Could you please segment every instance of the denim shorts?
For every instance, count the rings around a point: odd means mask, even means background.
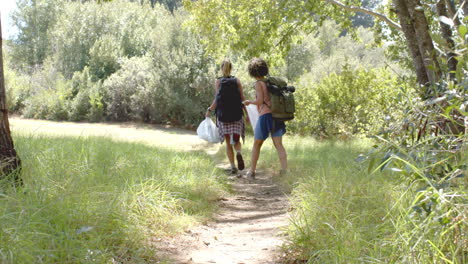
[[[259,117],[254,132],[254,138],[257,140],[266,140],[269,136],[270,133],[272,137],[279,137],[283,136],[286,132],[286,128],[284,122],[274,120],[270,112]]]

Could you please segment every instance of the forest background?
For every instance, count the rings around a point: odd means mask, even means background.
[[[234,65],[234,73],[245,85],[249,97],[253,98],[252,80],[247,74],[246,68],[249,58],[240,53],[229,52],[217,57],[209,54],[201,43],[200,36],[187,30],[185,24],[189,16],[178,1],[142,4],[129,1],[116,1],[111,5],[92,2],[47,1],[18,1],[18,8],[12,18],[19,32],[6,46],[6,88],[10,112],[16,113],[28,118],[80,121],[140,121],[190,127],[197,125],[213,96],[213,81],[219,74],[219,63],[223,57],[230,57]],[[289,126],[291,131],[309,135],[332,136],[343,135],[372,134],[401,116],[402,110],[398,94],[413,82],[410,71],[404,69],[398,61],[388,58],[388,44],[375,42],[374,32],[369,28],[375,23],[370,15],[357,15],[352,19],[356,30],[354,35],[348,34],[331,20],[316,25],[317,33],[302,33],[301,38],[283,58],[272,60],[272,74],[285,77],[298,88],[296,95],[298,107],[297,117]],[[370,1],[363,3],[373,8],[379,3]]]

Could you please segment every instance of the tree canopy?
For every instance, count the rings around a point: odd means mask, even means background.
[[[192,19],[189,24],[192,29],[203,36],[209,52],[218,55],[233,52],[237,52],[248,57],[257,56],[264,56],[274,62],[276,58],[283,58],[285,53],[299,38],[300,34],[314,32],[325,19],[334,19],[343,30],[347,30],[353,27],[352,17],[357,13],[370,14],[384,23],[377,23],[383,30],[377,31],[393,42],[399,42],[400,47],[406,44],[413,63],[418,80],[422,84],[437,82],[442,77],[441,70],[447,68],[446,72],[453,72],[456,66],[454,49],[458,48],[456,42],[466,44],[464,38],[467,32],[464,19],[466,11],[462,1],[428,1],[412,0],[408,1],[394,0],[386,5],[375,9],[376,2],[357,1],[353,0],[342,2],[335,0],[311,1],[279,0],[261,0],[253,2],[248,0],[202,0],[198,1],[184,0],[185,8],[192,14]],[[369,8],[363,7],[365,3]],[[447,66],[447,61],[452,63]]]
[[[303,32],[307,33],[314,32],[326,19],[332,19],[338,22],[342,29],[349,29],[353,24],[352,18],[354,13],[328,1],[260,0],[255,2],[247,0],[226,0],[192,1],[186,0],[184,4],[186,8],[193,16],[190,27],[205,37],[205,42],[209,51],[219,55],[228,51],[239,52],[249,57],[264,54],[269,54],[270,58],[283,56],[293,43],[298,40],[298,33]],[[362,1],[346,1],[351,6],[360,7]],[[365,1],[368,6],[375,6],[375,1]]]

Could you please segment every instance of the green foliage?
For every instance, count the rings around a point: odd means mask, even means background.
[[[350,35],[340,36],[340,30],[335,22],[328,20],[323,23],[316,34],[304,34],[300,43],[292,46],[285,60],[285,66],[281,67],[281,74],[285,76],[291,81],[297,81],[301,78],[307,78],[309,82],[314,83],[319,81],[324,77],[332,73],[339,73],[345,64],[349,65],[352,69],[363,68],[372,68],[389,67],[397,74],[403,76],[409,74],[401,69],[396,63],[386,59],[384,47],[375,47],[373,34],[369,29],[360,28],[356,30],[356,35],[357,39],[351,37]]]
[[[103,36],[95,42],[89,53],[90,58],[89,63],[90,72],[92,72],[94,77],[99,80],[105,79],[119,69],[120,66],[118,60],[123,56],[123,52],[120,46],[115,39],[111,36]]]
[[[395,213],[393,219],[396,232],[391,244],[394,256],[391,262],[424,263],[435,263],[439,262],[456,263],[464,263],[468,262],[466,238],[464,234],[468,233],[467,210],[466,205],[468,196],[466,174],[467,170],[466,125],[468,114],[465,109],[468,84],[465,77],[459,83],[447,82],[442,82],[437,86],[429,87],[434,97],[428,100],[420,101],[411,100],[407,103],[409,110],[405,121],[395,126],[389,132],[379,137],[381,144],[375,146],[378,154],[369,155],[370,162],[369,169],[382,170],[392,170],[400,174],[403,181],[407,182],[409,186],[407,193],[402,195],[401,202],[395,205]]]
[[[223,178],[219,176],[210,157],[202,153],[186,153],[166,150],[133,143],[121,143],[103,138],[53,138],[29,136],[22,131],[17,131],[15,139],[15,147],[21,155],[23,167],[22,172],[25,187],[20,190],[13,190],[7,180],[0,181],[0,218],[2,225],[0,232],[0,262],[5,264],[22,263],[110,263],[114,262],[145,263],[158,260],[149,240],[181,230],[190,224],[204,219],[209,216],[214,208],[214,203],[226,190]]]
[[[24,108],[26,99],[30,97],[30,84],[28,81],[28,76],[21,75],[11,69],[6,65],[5,65],[4,69],[6,97],[7,107],[11,112],[17,112]]]
[[[36,118],[54,120],[68,120],[68,100],[71,96],[72,92],[71,82],[65,79],[62,74],[58,72],[54,69],[49,61],[42,67],[36,70],[30,78],[31,85],[29,90],[30,96],[24,102],[23,115],[28,118]]]
[[[387,247],[387,237],[395,232],[392,224],[386,217],[390,211],[392,205],[405,190],[403,186],[397,177],[387,172],[371,175],[367,170],[366,166],[355,161],[359,154],[372,146],[372,140],[358,139],[346,141],[318,141],[309,137],[288,136],[282,139],[288,152],[288,159],[290,171],[287,176],[274,178],[282,183],[285,188],[291,190],[291,202],[290,223],[287,229],[287,234],[285,244],[285,256],[290,263],[393,263],[386,260],[392,251]],[[278,158],[273,145],[268,140],[262,150],[262,158],[259,165],[266,170],[279,169]]]
[[[165,6],[171,13],[175,13],[173,12],[182,5],[182,0],[148,0],[150,1],[152,6],[154,6],[156,2],[161,4]]]
[[[15,48],[13,49],[12,56],[15,62],[16,67],[20,67],[27,71],[33,70],[36,65],[42,64],[49,54],[52,43],[49,37],[51,28],[56,24],[59,19],[58,17],[64,6],[64,1],[56,0],[18,0],[16,4],[18,8],[12,16],[13,24],[18,30],[18,35],[14,38]]]
[[[88,66],[81,72],[76,72],[72,79],[72,98],[70,102],[68,110],[69,112],[69,119],[73,121],[78,121],[87,120],[95,122],[96,121],[100,121],[104,116],[103,92],[101,82],[93,83],[89,74]]]
[[[352,70],[346,64],[340,74],[333,73],[322,79],[316,86],[309,86],[310,80],[304,79],[298,86],[296,96],[298,112],[294,121],[290,123],[290,128],[301,133],[330,137],[341,135],[346,137],[358,134],[371,134],[376,133],[384,128],[390,120],[400,119],[403,115],[403,109],[400,104],[401,92],[399,80],[386,69],[376,69],[368,70],[362,69]]]
[[[83,120],[98,121],[103,119],[116,120],[143,120],[147,122],[169,122],[182,125],[193,125],[199,122],[202,112],[212,99],[215,66],[213,60],[205,56],[205,51],[197,36],[180,28],[187,15],[182,11],[175,11],[172,15],[163,7],[157,4],[151,9],[148,4],[143,5],[122,0],[99,4],[93,1],[83,3],[71,2],[64,4],[57,23],[48,26],[47,34],[40,36],[52,43],[46,53],[47,58],[42,65],[37,65],[33,77],[26,78],[32,84],[26,93],[21,92],[21,87],[12,84],[10,95],[12,102],[12,109],[28,117],[78,121]],[[13,51],[17,51],[27,44],[17,43],[11,46]],[[35,82],[38,78],[48,79],[50,83]],[[48,72],[55,72],[57,76],[52,78]],[[27,15],[20,9],[19,14]],[[13,75],[12,80],[20,80]],[[54,0],[42,0],[46,3]],[[21,99],[22,93],[27,98]]]
[[[273,65],[281,60],[297,39],[297,35],[304,31],[309,32],[315,31],[322,22],[329,19],[335,19],[342,28],[350,28],[352,23],[349,17],[350,13],[324,1],[301,1],[287,0],[283,1],[269,0],[253,1],[247,0],[233,0],[227,1],[223,0],[207,1],[193,1],[185,0],[183,4],[192,15],[192,19],[189,24],[193,30],[202,36],[209,52],[218,56],[234,51],[248,57],[259,56],[265,56]],[[360,1],[347,1],[348,4],[361,5]]]
[[[103,83],[103,89],[105,92],[105,96],[104,100],[107,106],[107,115],[109,119],[119,121],[135,119],[137,117],[146,117],[145,121],[152,121],[150,114],[159,112],[157,101],[159,92],[157,87],[151,85],[155,83],[152,73],[152,63],[150,58],[146,57],[135,57],[127,60],[122,63],[122,68]],[[153,120],[158,118],[156,115]]]
[[[160,28],[162,21],[169,19],[170,15],[165,9],[158,5],[153,9],[125,1],[114,1],[110,3],[98,4],[94,2],[81,3],[77,2],[67,4],[59,18],[60,23],[56,23],[51,31],[51,39],[55,44],[52,49],[56,66],[66,77],[71,77],[74,72],[83,70],[85,66],[90,65],[90,75],[103,80],[118,69],[118,58],[123,57],[141,56],[147,52],[151,44],[152,35],[156,33]]]

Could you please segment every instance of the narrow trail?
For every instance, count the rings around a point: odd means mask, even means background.
[[[280,247],[283,243],[282,231],[288,224],[288,211],[289,203],[287,197],[273,181],[273,177],[277,177],[274,173],[268,170],[259,170],[255,180],[240,179],[234,176],[229,178],[234,191],[233,195],[225,197],[219,201],[219,210],[212,221],[204,225],[197,226],[181,234],[172,237],[164,238],[154,244],[155,250],[171,264],[209,264],[213,263],[222,264],[280,264]],[[199,139],[194,132],[180,129],[174,129],[157,126],[131,123],[115,124],[59,122],[23,119],[15,117],[9,119],[13,133],[20,133],[33,136],[74,136],[78,137],[101,136],[111,138],[118,141],[137,142],[150,145],[167,147],[179,151],[204,151],[210,154],[216,153],[219,149],[219,145],[208,144]]]
[[[165,252],[164,255],[170,263],[179,264],[206,264],[210,263],[225,264],[277,264],[281,263],[282,230],[287,226],[288,220],[287,213],[289,205],[287,197],[272,180],[272,174],[260,171],[255,180],[239,179],[232,177],[232,184],[236,194],[225,198],[220,201],[220,210],[212,222],[189,230],[184,233],[158,245],[159,249]]]

